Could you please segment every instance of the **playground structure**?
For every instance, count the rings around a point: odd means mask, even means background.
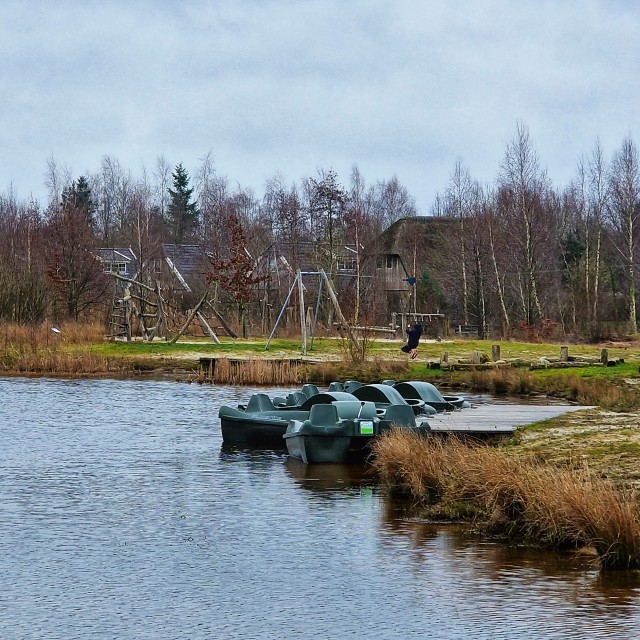
[[[302,343],[301,350],[302,355],[307,355],[307,340],[310,336],[310,350],[312,349],[316,334],[317,324],[323,292],[323,287],[326,287],[327,293],[339,322],[340,329],[345,331],[349,339],[357,350],[360,348],[357,337],[342,312],[334,289],[325,271],[321,269],[317,271],[304,271],[298,270],[270,334],[264,349],[268,350],[272,339],[288,305],[293,293],[296,288],[298,289]],[[307,324],[305,310],[304,293],[305,287],[303,281],[304,276],[318,276],[318,292],[315,307],[315,311],[312,318],[309,337],[307,333]]]
[[[208,308],[226,333],[233,338],[238,337],[215,307],[208,287],[177,332],[170,338],[168,315],[169,305],[162,295],[160,283],[156,280],[152,286],[134,278],[127,278],[116,273],[112,273],[114,280],[114,293],[109,321],[108,338],[132,340],[135,328],[145,342],[150,342],[157,337],[175,343],[187,330],[194,320],[198,320],[203,330],[217,345],[220,341],[204,312],[204,307]],[[182,286],[188,287],[185,281]]]

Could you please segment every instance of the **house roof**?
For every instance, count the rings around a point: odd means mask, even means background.
[[[288,271],[293,274],[295,269],[299,268],[303,271],[316,271],[326,265],[329,248],[328,243],[317,243],[304,241],[294,243],[288,242],[278,242],[271,245],[261,253],[257,260],[257,273],[263,273],[276,270]],[[334,257],[341,258],[353,258],[355,251],[355,245],[348,244],[334,247]]]
[[[115,247],[111,248],[101,248],[97,250],[98,258],[104,262],[135,262],[137,259],[131,248]]]
[[[206,274],[211,270],[211,263],[203,247],[199,245],[188,245],[168,244],[166,243],[162,245],[162,255],[174,275],[181,283],[185,289],[192,289],[197,288],[204,282]]]
[[[380,253],[385,254],[393,254],[402,256],[404,253],[404,244],[406,244],[406,238],[423,237],[425,241],[444,232],[447,232],[452,223],[450,218],[431,216],[413,216],[399,219],[391,225],[380,235],[378,246]]]

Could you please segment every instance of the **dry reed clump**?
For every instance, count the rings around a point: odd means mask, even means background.
[[[55,350],[66,345],[88,344],[102,341],[105,337],[104,328],[100,323],[84,323],[70,322],[54,325],[48,322],[37,325],[21,325],[13,323],[0,323],[0,348],[7,352],[13,352],[20,353],[28,350],[35,352],[41,349]]]
[[[77,345],[99,342],[104,338],[104,333],[100,324],[67,323],[53,328],[46,322],[39,325],[28,326],[6,323],[0,324],[0,369],[10,373],[22,373],[68,375],[94,374],[112,372],[116,370],[112,360],[91,354],[74,352]]]
[[[602,568],[640,568],[640,515],[635,494],[619,491],[611,482],[596,476],[586,468],[573,469],[552,467],[484,445],[468,445],[456,439],[424,438],[404,430],[395,430],[375,442],[373,465],[386,484],[409,492],[417,501],[443,504],[464,503],[475,516],[478,526],[490,533],[554,548],[592,547],[597,551]]]
[[[328,383],[339,379],[339,369],[335,362],[322,362],[311,365],[306,365],[307,377],[308,380],[315,383]]]
[[[215,383],[241,385],[284,385],[292,383],[299,383],[301,378],[301,366],[297,363],[286,360],[263,360],[259,359],[233,360],[225,358],[219,358],[211,361],[211,368],[209,374],[210,380]]]
[[[0,358],[0,369],[12,373],[27,374],[72,376],[79,375],[89,375],[120,372],[120,368],[113,359],[87,354],[76,354],[62,353],[47,350],[34,354],[24,354],[16,358]]]
[[[488,371],[475,371],[471,373],[470,387],[474,390],[484,392],[490,392],[496,395],[528,395],[532,393],[535,387],[534,377],[528,372],[517,369],[497,369]]]

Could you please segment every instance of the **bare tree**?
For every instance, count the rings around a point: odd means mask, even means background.
[[[353,253],[355,268],[355,288],[353,318],[353,323],[358,324],[363,301],[363,292],[371,292],[371,287],[362,286],[367,276],[363,271],[363,260],[366,250],[372,251],[374,244],[374,238],[380,233],[374,213],[374,188],[367,188],[366,183],[357,166],[353,165],[351,176],[351,184],[344,217],[346,228],[346,239],[352,246],[345,249]]]
[[[538,280],[543,269],[542,250],[552,234],[545,205],[549,184],[546,174],[540,167],[538,156],[532,145],[527,128],[523,124],[518,123],[515,137],[509,142],[500,168],[499,183],[501,190],[501,203],[510,218],[512,248],[515,252],[513,265],[525,321],[530,324],[545,317],[540,297]]]
[[[218,176],[215,170],[211,153],[205,156],[195,178],[194,182],[198,207],[201,213],[202,227],[202,241],[217,259],[224,254],[226,245],[229,241],[228,232],[228,218],[235,208],[232,201],[233,197],[226,177]]]
[[[133,187],[133,182],[130,172],[124,170],[117,159],[108,155],[102,157],[100,171],[92,180],[92,192],[97,204],[97,224],[102,243],[107,246],[112,245],[121,239],[127,223],[127,218]]]
[[[591,312],[591,318],[594,328],[598,322],[598,303],[600,288],[601,256],[603,225],[604,216],[607,208],[609,196],[608,186],[606,178],[607,170],[602,150],[598,140],[588,161],[587,172],[587,271],[586,283],[587,297],[592,291]],[[590,285],[591,274],[593,273],[592,284]],[[590,258],[593,252],[593,259]]]
[[[336,246],[341,243],[337,237],[342,235],[343,227],[343,216],[348,195],[338,181],[336,171],[331,170],[327,171],[320,171],[319,179],[308,178],[310,199],[309,204],[312,231],[316,234],[316,240],[328,243],[328,271],[330,276],[334,273],[336,258]]]
[[[71,171],[67,167],[61,166],[57,163],[54,157],[50,156],[47,160],[47,170],[45,174],[45,184],[48,189],[49,203],[49,207],[56,210],[62,199],[62,194],[64,189],[68,188],[72,181]]]
[[[377,183],[378,205],[385,226],[390,225],[402,218],[416,216],[417,212],[414,199],[403,185],[399,181],[396,175],[391,178],[391,179]]]
[[[478,185],[472,181],[469,171],[462,166],[461,162],[457,161],[450,177],[449,186],[446,192],[446,210],[449,216],[457,220],[458,229],[457,238],[457,250],[459,257],[455,262],[460,266],[463,318],[464,324],[469,324],[469,295],[467,277],[467,263],[466,246],[468,239],[465,230],[465,219],[470,216],[476,203],[476,197],[478,193]]]
[[[610,205],[608,209],[608,217],[616,232],[614,239],[615,245],[624,263],[628,280],[628,320],[632,330],[636,331],[637,324],[636,301],[636,253],[638,241],[638,233],[637,226],[640,209],[639,195],[640,191],[640,170],[637,149],[631,138],[627,137],[623,141],[621,147],[614,155],[611,165],[609,184],[611,195]]]
[[[507,269],[503,268],[500,263],[504,260],[499,253],[497,247],[497,239],[504,236],[504,222],[500,215],[501,209],[498,205],[497,198],[497,192],[493,189],[485,188],[484,213],[484,219],[486,219],[488,239],[488,249],[490,256],[491,267],[495,278],[495,285],[500,307],[502,319],[503,334],[506,338],[510,335],[511,321],[510,316],[507,306],[505,280],[507,276]]]
[[[96,256],[97,242],[92,231],[87,209],[82,200],[78,198],[75,182],[64,192],[61,204],[57,212],[50,218],[47,230],[47,247],[48,263],[47,276],[52,284],[57,312],[77,321],[83,312],[102,300],[108,286],[108,279],[102,272],[102,266]]]
[[[18,203],[12,193],[5,196],[0,196],[0,318],[6,320],[23,324],[36,324],[42,321],[47,311],[48,297],[47,286],[42,269],[41,232],[41,215],[37,202]]]
[[[153,174],[154,182],[152,188],[152,195],[161,219],[166,221],[167,215],[167,210],[169,203],[169,194],[168,190],[171,183],[172,166],[166,160],[163,156],[158,156],[156,160],[156,166]]]

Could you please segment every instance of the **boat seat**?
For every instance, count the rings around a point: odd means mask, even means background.
[[[390,405],[387,409],[385,415],[385,419],[399,426],[416,429],[416,424],[415,415],[412,407],[408,405]]]
[[[353,391],[361,387],[362,383],[359,382],[354,380],[349,380],[344,383],[344,391],[349,393],[353,393]]]
[[[335,405],[338,411],[338,415],[340,419],[354,419],[358,418],[365,419],[372,419],[377,417],[377,413],[375,403],[366,401],[335,401],[331,404]]]
[[[344,391],[344,384],[340,382],[332,382],[329,384],[328,391],[330,392],[334,392],[338,391],[340,392]]]
[[[286,406],[297,406],[302,404],[307,398],[301,391],[294,391],[296,392],[289,393],[286,400]]]
[[[314,426],[335,426],[338,421],[338,411],[335,405],[331,404],[318,404],[312,406],[309,415],[309,423]]]
[[[318,387],[314,384],[304,384],[301,389],[302,392],[306,398],[309,398],[320,393]]]
[[[250,413],[255,412],[271,411],[275,410],[275,406],[268,395],[264,393],[259,393],[251,396],[247,405],[245,411]]]

